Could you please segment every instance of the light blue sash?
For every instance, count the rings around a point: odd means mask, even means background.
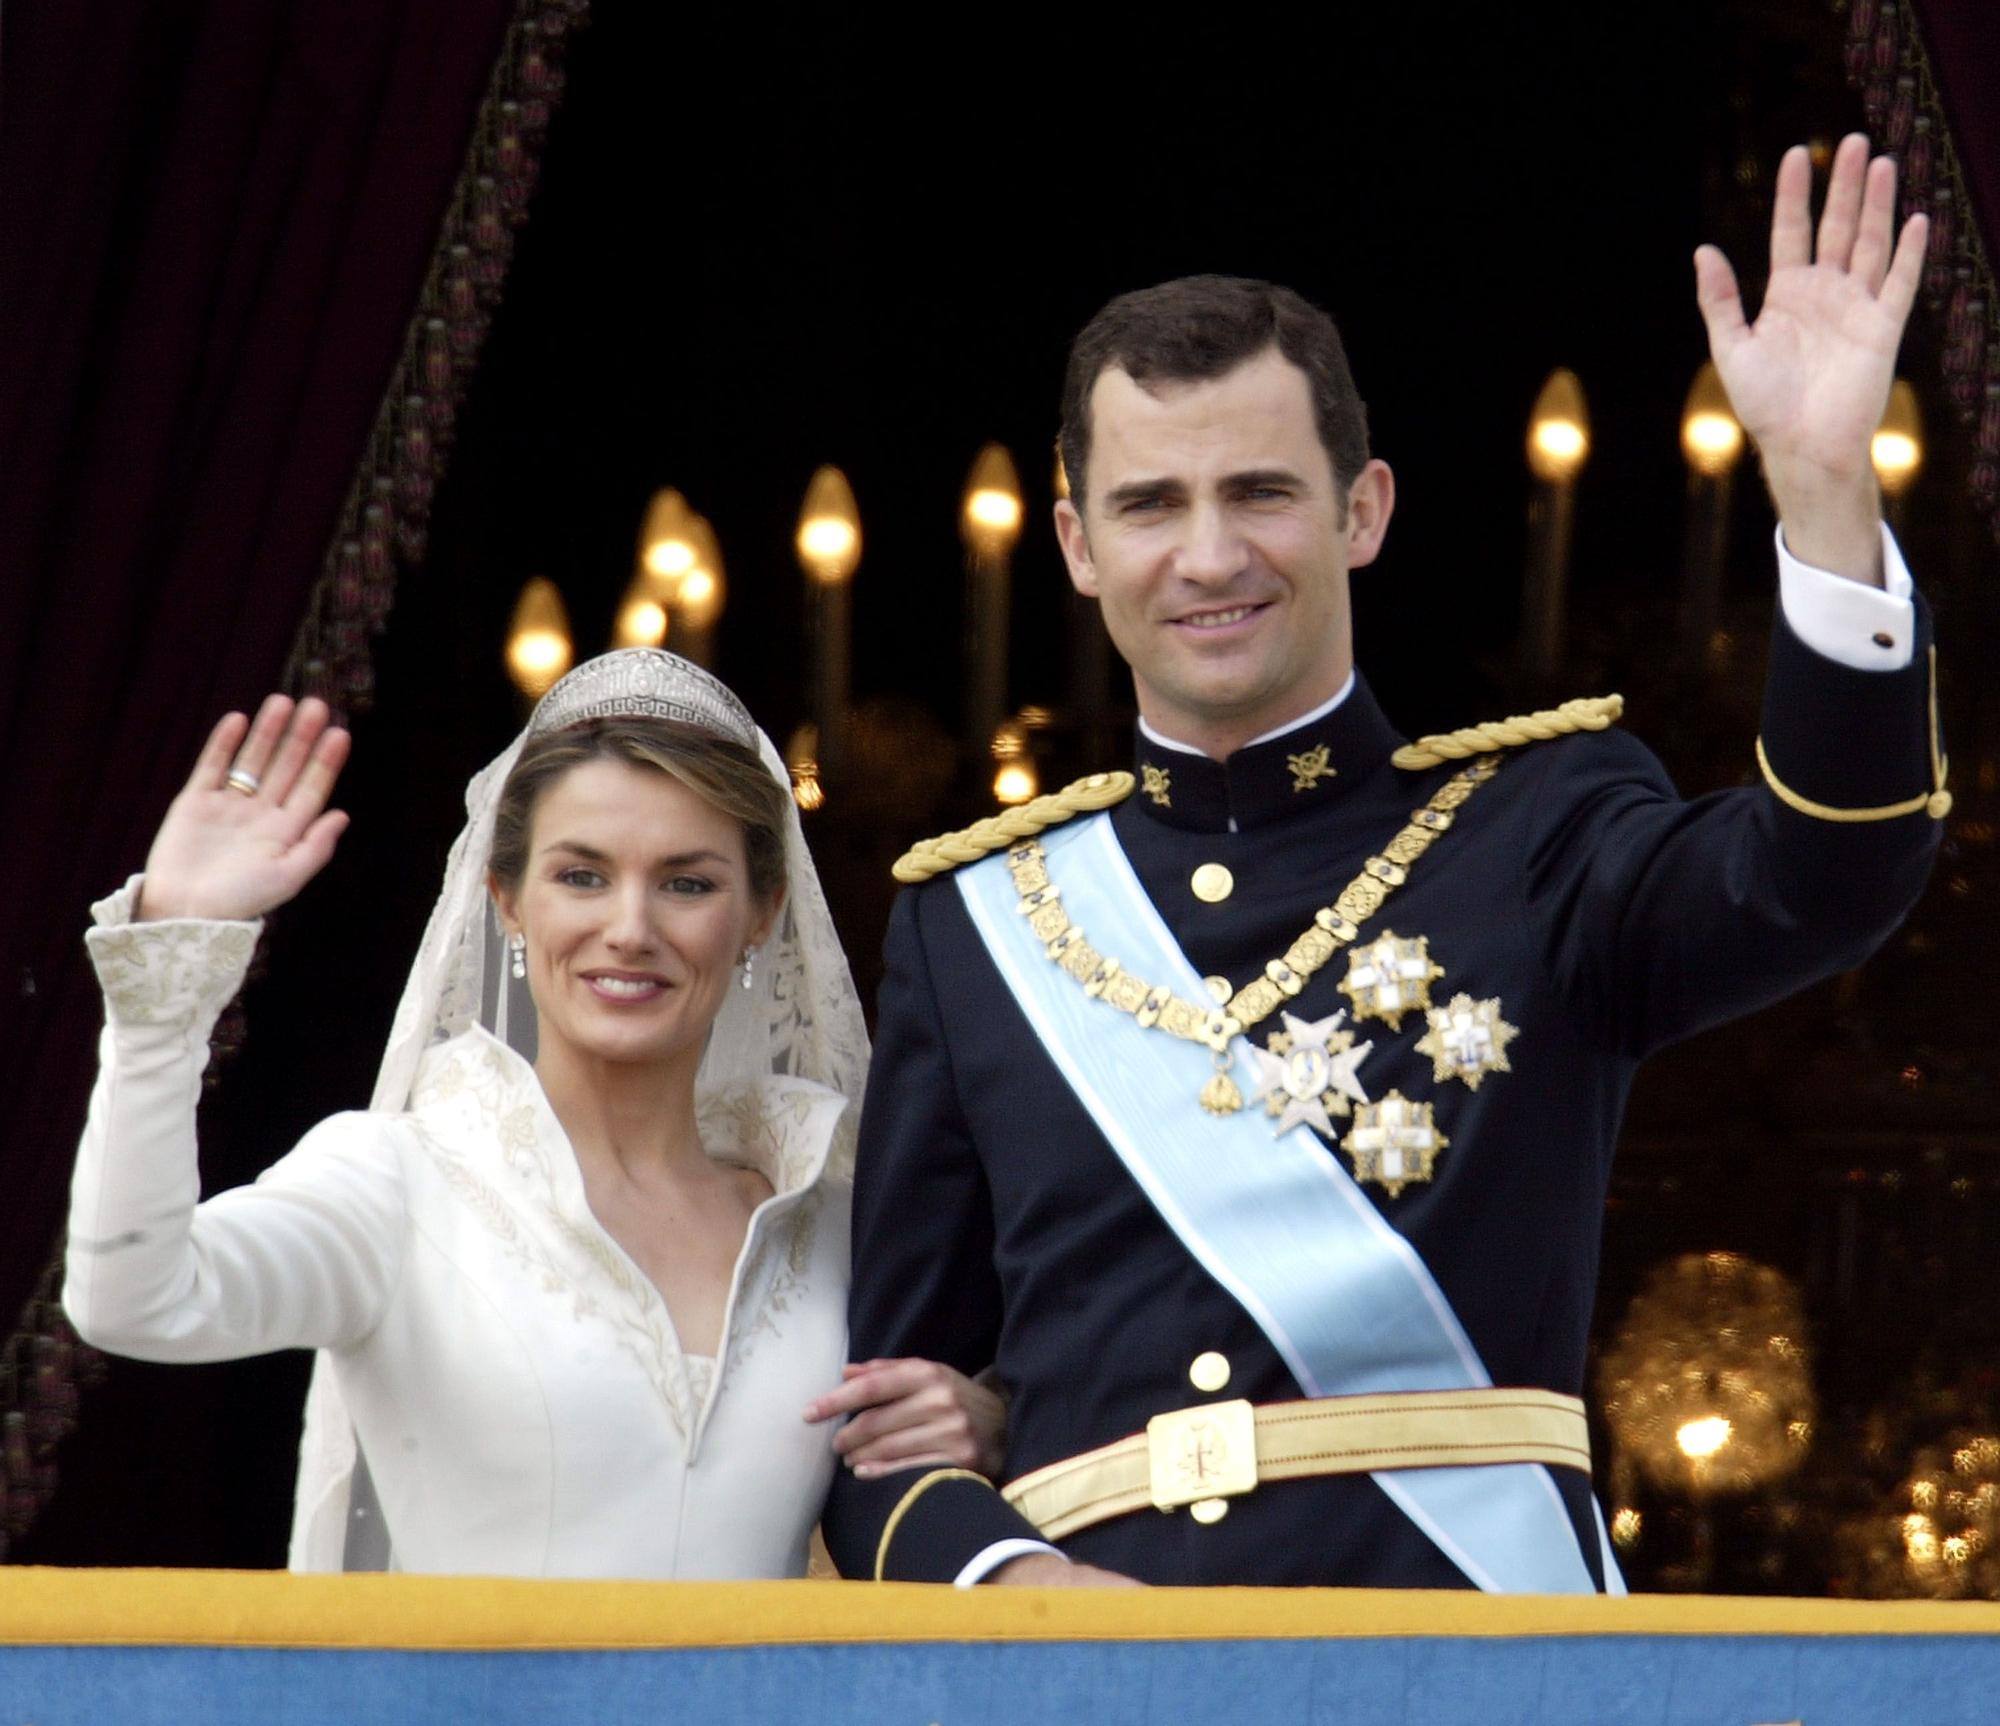
[[[1090,997],[1049,958],[1024,917],[1003,855],[956,873],[974,925],[1047,1052],[1143,1191],[1200,1264],[1244,1306],[1309,1396],[1490,1387],[1491,1378],[1425,1264],[1309,1129],[1301,1126],[1276,1139],[1261,1110],[1211,1118],[1196,1103],[1214,1063],[1207,1048],[1140,1027],[1132,1017]],[[1477,1587],[1496,1592],[1566,1593],[1595,1591],[1564,1504],[1545,1468],[1531,1463],[1377,1472],[1374,1481]],[[1097,949],[1186,999],[1205,1001],[1205,986],[1152,906],[1103,814],[1043,835],[1051,877],[1070,916]],[[1607,1578],[1618,1574],[1604,1550]]]

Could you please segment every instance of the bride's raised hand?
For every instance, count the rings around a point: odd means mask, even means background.
[[[332,724],[326,703],[310,698],[299,704],[275,693],[264,701],[253,722],[240,713],[225,714],[211,733],[187,782],[173,801],[149,851],[136,915],[139,921],[170,918],[251,920],[288,901],[326,864],[349,817],[325,806],[350,749],[348,731]]]

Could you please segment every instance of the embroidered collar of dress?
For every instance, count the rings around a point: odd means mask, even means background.
[[[432,1161],[506,1251],[550,1296],[568,1296],[575,1320],[607,1324],[644,1370],[684,1433],[694,1435],[713,1390],[707,1375],[690,1372],[660,1294],[591,1213],[576,1158],[528,1062],[477,1026],[426,1053],[413,1088],[411,1118]],[[697,1099],[697,1116],[705,1147],[762,1174],[775,1192],[752,1217],[735,1273],[718,1378],[725,1379],[788,1296],[806,1266],[818,1210],[816,1190],[840,1136],[854,1130],[840,1093],[807,1080],[776,1076]]]

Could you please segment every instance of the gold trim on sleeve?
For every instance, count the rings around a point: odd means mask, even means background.
[[[919,1498],[933,1486],[943,1481],[955,1479],[975,1480],[990,1488],[991,1482],[983,1475],[964,1469],[937,1469],[925,1475],[912,1485],[893,1509],[885,1523],[879,1540],[873,1579],[879,1582],[884,1580],[884,1572],[891,1541],[901,1521]]]
[[[1847,824],[1890,820],[1921,812],[1938,822],[1949,816],[1954,802],[1947,787],[1948,759],[1942,752],[1939,726],[1936,648],[1929,648],[1929,733],[1933,790],[1893,804],[1869,807],[1840,808],[1810,800],[1783,783],[1771,766],[1760,735],[1756,741],[1755,754],[1762,776],[1775,796],[1799,813],[1827,822]]]

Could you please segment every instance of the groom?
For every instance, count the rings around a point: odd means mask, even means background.
[[[1353,668],[1348,573],[1378,556],[1395,504],[1331,321],[1284,288],[1225,278],[1179,280],[1112,301],[1075,341],[1065,392],[1062,445],[1073,492],[1055,522],[1075,586],[1099,602],[1139,698],[1136,773],[1080,781],[1041,833],[1015,845],[977,829],[913,851],[892,926],[855,1192],[853,1357],[932,1356],[971,1371],[992,1363],[1013,1401],[1003,1476],[921,1466],[835,1484],[826,1537],[847,1575],[970,1583],[1289,1583],[1580,1591],[1619,1587],[1590,1489],[1581,1392],[1609,1160],[1635,1064],[1649,1051],[1854,965],[1892,930],[1922,887],[1945,810],[1927,619],[1881,521],[1869,453],[1924,253],[1922,218],[1893,233],[1894,167],[1852,136],[1838,149],[1816,237],[1807,152],[1791,150],[1777,175],[1769,287],[1752,325],[1721,253],[1696,252],[1696,295],[1729,397],[1758,448],[1778,517],[1779,602],[1753,786],[1686,803],[1606,704],[1579,703],[1543,741],[1504,728],[1406,748]]]

